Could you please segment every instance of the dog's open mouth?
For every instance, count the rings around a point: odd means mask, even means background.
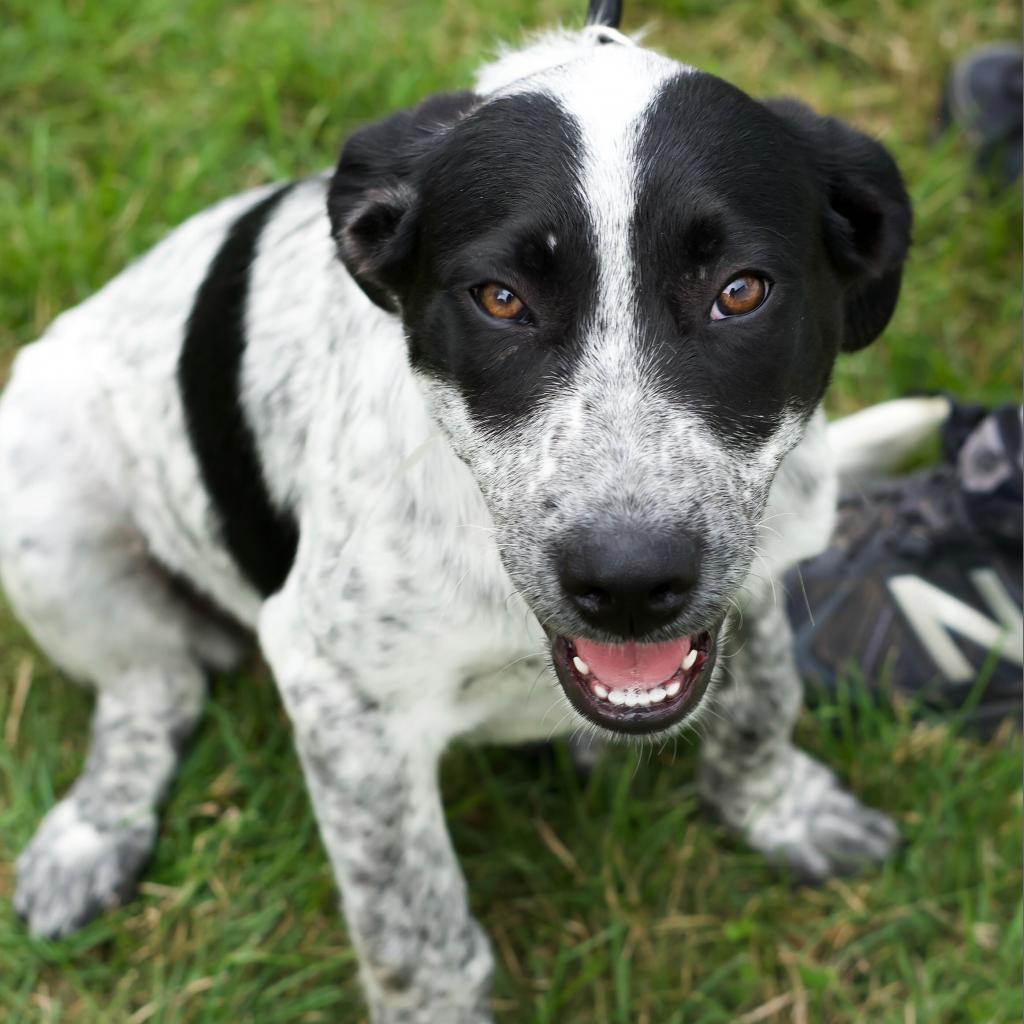
[[[679,722],[698,705],[707,688],[716,654],[716,630],[655,644],[629,643],[607,645],[580,638],[552,637],[552,653],[557,676],[567,696],[577,711],[596,724],[613,731],[636,734],[661,731]]]

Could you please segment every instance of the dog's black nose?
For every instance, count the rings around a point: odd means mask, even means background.
[[[624,638],[639,637],[669,623],[679,615],[697,582],[700,550],[697,542],[684,532],[656,533],[631,527],[605,528],[574,532],[562,546],[559,561],[559,580],[565,594],[587,622],[597,628]]]

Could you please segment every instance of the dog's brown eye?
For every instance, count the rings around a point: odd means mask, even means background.
[[[513,321],[524,318],[526,311],[526,306],[508,287],[495,282],[488,282],[474,290],[474,295],[481,308],[490,316],[497,319]]]
[[[746,274],[735,278],[726,285],[717,298],[711,312],[711,319],[718,320],[750,313],[759,307],[767,296],[769,288],[765,280],[754,275]]]

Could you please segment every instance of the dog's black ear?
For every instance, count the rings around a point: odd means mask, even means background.
[[[418,196],[417,172],[423,157],[444,131],[476,107],[480,100],[471,92],[434,95],[412,109],[401,111],[357,131],[344,145],[328,191],[328,213],[339,256],[362,289],[376,304],[393,313],[398,310],[397,293],[413,247]]]
[[[801,103],[786,99],[771,99],[765,104],[788,125],[797,143],[804,147],[810,164],[817,173],[826,198],[824,231],[829,256],[847,285],[843,351],[855,351],[869,344],[882,332],[891,317],[899,295],[903,266],[910,243],[913,210],[896,163],[881,144],[834,118],[819,116]]]
[[[585,24],[610,27],[615,29],[619,28],[622,16],[622,0],[589,0]]]

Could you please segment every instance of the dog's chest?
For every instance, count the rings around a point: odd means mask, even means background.
[[[542,630],[504,570],[494,540],[494,529],[475,481],[431,423],[413,380],[399,384],[385,373],[390,385],[369,398],[361,416],[349,421],[335,406],[309,438],[323,462],[312,470],[315,490],[307,496],[304,534],[294,578],[309,623],[336,670],[379,699],[420,703],[426,708],[446,707],[453,735],[474,728],[492,716],[522,706],[532,688],[549,692],[554,680],[539,654],[545,647]],[[380,381],[384,358],[376,356],[377,368],[348,366],[344,371],[353,382],[366,373]]]

